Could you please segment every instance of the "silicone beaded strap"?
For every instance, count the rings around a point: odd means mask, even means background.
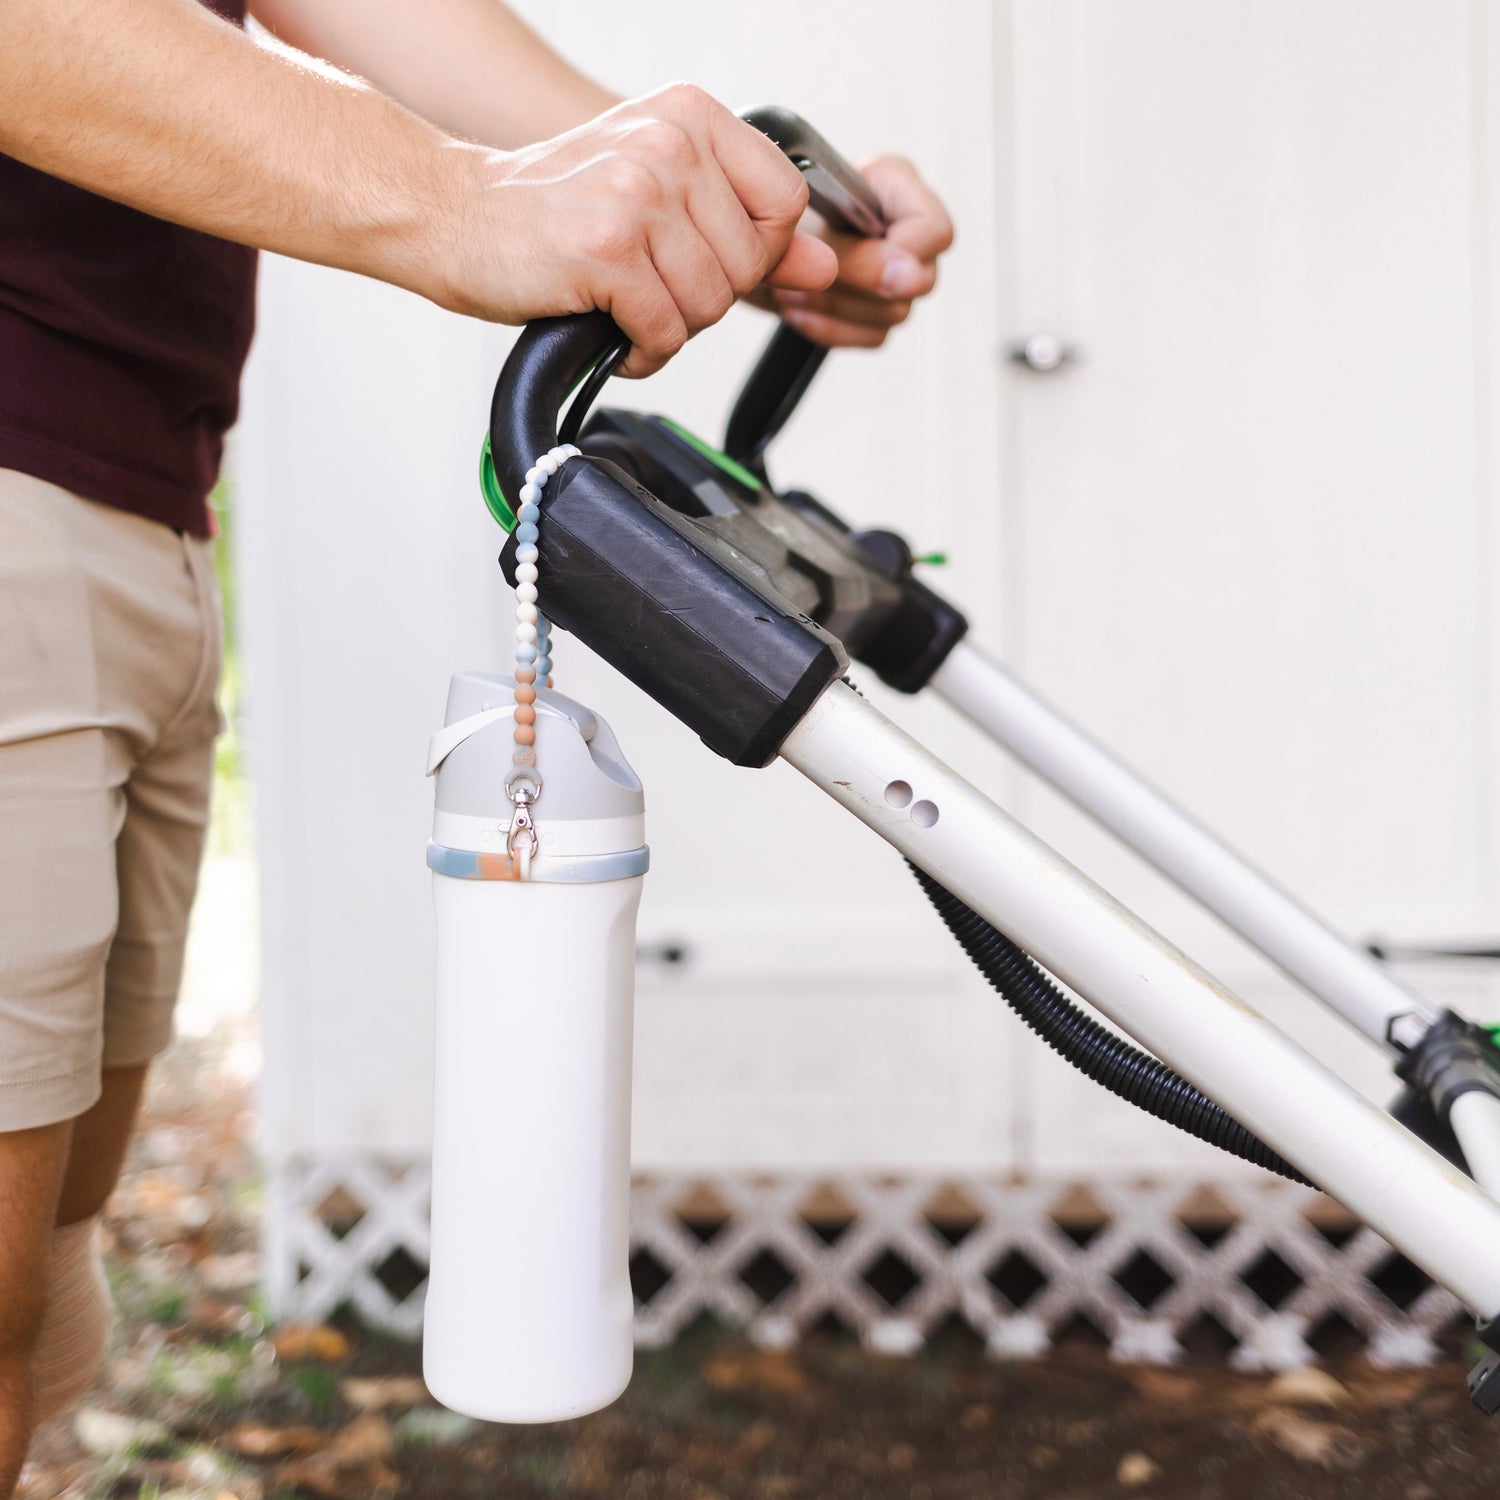
[[[574,445],[559,445],[538,459],[527,472],[518,500],[516,537],[517,619],[515,634],[515,743],[514,764],[519,768],[535,767],[535,709],[536,685],[551,686],[550,626],[538,607],[538,542],[542,495],[546,485],[565,460],[581,454]]]

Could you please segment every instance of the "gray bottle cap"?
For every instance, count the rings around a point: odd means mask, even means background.
[[[587,707],[551,689],[538,689],[536,700],[536,771],[544,787],[536,805],[536,816],[548,823],[641,816],[644,809],[643,789],[605,721]],[[445,716],[445,730],[435,737],[428,771],[435,774],[437,811],[509,822],[512,809],[504,787],[514,768],[514,679],[492,673],[464,672],[452,677]]]

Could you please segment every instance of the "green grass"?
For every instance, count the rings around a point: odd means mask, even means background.
[[[339,1400],[339,1376],[332,1371],[313,1366],[305,1366],[290,1370],[288,1377],[291,1383],[297,1390],[315,1418],[325,1420],[331,1415]]]

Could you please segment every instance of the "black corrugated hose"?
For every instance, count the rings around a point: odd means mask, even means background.
[[[1305,1185],[1307,1179],[1251,1132],[1164,1063],[1133,1046],[1081,1011],[1026,953],[924,871],[910,867],[947,926],[995,990],[1046,1043],[1080,1071],[1116,1095],[1189,1134],[1267,1170]]]

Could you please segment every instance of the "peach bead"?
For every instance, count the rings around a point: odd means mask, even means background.
[[[535,675],[534,669],[529,666],[517,665],[514,675],[517,683],[522,685],[534,683]]]
[[[521,726],[516,728],[514,735],[515,742],[520,745],[529,746],[535,743],[535,728],[530,726]]]
[[[517,706],[514,711],[514,721],[520,725],[534,725],[536,716],[534,707],[522,704]]]
[[[536,696],[535,688],[528,684],[517,687],[514,695],[518,704],[527,705],[534,703]]]

